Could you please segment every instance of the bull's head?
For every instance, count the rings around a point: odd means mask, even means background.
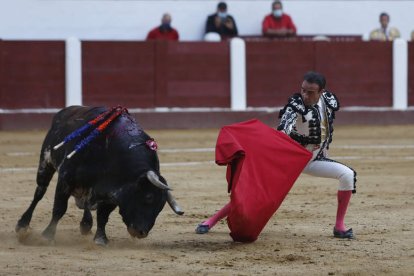
[[[177,204],[171,193],[171,190],[162,176],[158,176],[154,171],[149,171],[141,176],[134,185],[129,185],[128,188],[121,190],[116,196],[117,205],[119,206],[119,211],[125,224],[131,236],[139,238],[145,238],[153,226],[158,215],[163,208],[166,201],[177,215],[181,215],[184,213]]]

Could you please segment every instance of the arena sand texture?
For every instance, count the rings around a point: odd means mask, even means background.
[[[335,131],[335,137],[329,156],[352,167],[358,172],[357,193],[352,197],[346,222],[356,233],[356,240],[341,240],[332,238],[332,231],[336,210],[337,181],[301,175],[279,209],[266,226],[256,242],[248,244],[234,243],[229,236],[226,222],[222,221],[207,235],[197,235],[194,231],[196,225],[217,210],[228,201],[225,178],[225,168],[214,164],[214,148],[219,129],[201,130],[167,130],[147,131],[158,141],[162,173],[168,180],[179,203],[186,212],[182,217],[174,215],[167,205],[159,216],[153,229],[146,239],[139,240],[130,238],[117,210],[110,216],[107,232],[110,243],[106,248],[94,244],[93,235],[83,236],[79,233],[79,222],[83,213],[75,207],[74,198],[70,198],[68,210],[58,226],[55,243],[49,244],[39,236],[50,220],[56,181],[55,176],[46,195],[35,210],[29,235],[20,243],[14,231],[17,220],[29,205],[36,186],[35,181],[39,151],[45,132],[0,132],[0,179],[1,183],[0,252],[0,275],[414,275],[414,126],[389,126],[385,127],[353,126],[339,126]]]

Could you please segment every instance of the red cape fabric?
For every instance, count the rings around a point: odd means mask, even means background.
[[[221,165],[227,165],[227,173],[228,191],[231,192],[230,210],[227,220],[231,232],[230,235],[234,241],[245,242],[254,242],[268,221],[278,208],[311,157],[311,153],[285,134],[269,127],[258,120],[254,119],[240,123],[224,126],[219,133],[216,146],[216,164]]]

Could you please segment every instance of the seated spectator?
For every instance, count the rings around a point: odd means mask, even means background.
[[[162,16],[161,25],[151,30],[148,34],[146,39],[149,40],[167,40],[178,41],[179,37],[177,30],[171,27],[171,23],[172,19],[170,14],[166,13]]]
[[[274,1],[272,4],[272,13],[266,16],[263,21],[262,26],[262,31],[264,36],[269,37],[285,37],[292,36],[296,35],[296,27],[291,18],[288,14],[283,13],[282,5],[281,1]]]
[[[388,27],[390,19],[389,15],[387,13],[383,12],[382,14],[381,12],[379,19],[381,26],[380,28],[373,30],[370,34],[370,40],[383,41],[391,41],[395,39],[400,37],[400,33],[398,29],[392,27]]]
[[[226,38],[233,37],[238,35],[238,31],[235,20],[232,16],[227,13],[227,4],[221,1],[217,6],[217,12],[207,17],[206,28],[205,33],[212,33],[210,32],[218,33],[222,38]]]

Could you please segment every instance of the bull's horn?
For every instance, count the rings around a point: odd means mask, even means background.
[[[175,199],[170,191],[167,191],[167,201],[172,210],[178,215],[183,215],[184,213],[184,211],[180,208]]]
[[[149,181],[155,186],[163,190],[170,190],[172,189],[165,184],[161,182],[157,174],[153,171],[148,171],[146,175]]]

